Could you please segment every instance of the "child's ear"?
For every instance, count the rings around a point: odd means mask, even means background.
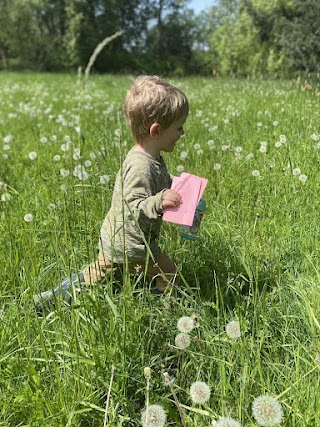
[[[150,136],[153,137],[158,136],[160,133],[160,124],[158,123],[154,123],[150,126],[149,130]]]

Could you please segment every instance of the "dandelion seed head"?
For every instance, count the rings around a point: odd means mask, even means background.
[[[30,160],[35,160],[37,157],[37,153],[34,151],[33,151],[29,153],[28,156]]]
[[[141,418],[141,422],[143,427],[162,427],[165,425],[166,421],[166,414],[162,406],[155,404],[151,405],[147,408],[147,409],[142,412]]]
[[[13,137],[10,133],[9,135],[7,135],[3,138],[3,142],[9,144],[11,141],[12,143]]]
[[[232,418],[226,417],[222,417],[213,425],[216,427],[241,427],[241,425],[239,422]]]
[[[70,175],[70,170],[68,169],[61,169],[60,171],[60,175],[64,177],[66,177]]]
[[[60,161],[61,157],[60,155],[55,155],[53,158],[54,161],[56,162]]]
[[[79,160],[81,157],[80,153],[80,149],[79,148],[75,148],[73,152],[73,159],[75,160]]]
[[[211,391],[209,386],[204,382],[200,381],[196,381],[191,384],[190,391],[191,398],[194,403],[199,404],[203,404],[207,402],[210,398]]]
[[[10,201],[12,197],[10,194],[11,193],[3,193],[1,196],[1,201],[6,202],[6,201]]]
[[[275,426],[281,423],[283,416],[283,411],[280,403],[273,397],[269,395],[263,395],[254,399],[252,406],[252,414],[258,424],[263,427],[270,427]]]
[[[180,333],[176,335],[175,340],[175,346],[182,350],[186,349],[190,345],[191,341],[191,339],[189,335],[185,333]]]
[[[233,339],[237,339],[240,338],[241,334],[241,331],[239,322],[232,320],[234,321],[230,321],[226,326],[226,333],[229,337]]]
[[[221,168],[221,164],[219,163],[214,163],[214,170],[220,170]]]
[[[281,141],[276,141],[275,146],[276,148],[280,148],[282,145]]]
[[[178,165],[176,169],[177,171],[181,173],[182,172],[184,171],[184,166],[182,165]]]
[[[253,170],[251,173],[252,176],[256,177],[260,176],[260,174],[259,170]]]
[[[33,215],[30,213],[26,214],[24,216],[24,221],[27,222],[28,222],[28,223],[33,221]]]
[[[282,144],[283,144],[287,141],[286,136],[282,134],[283,135],[280,135],[279,139],[281,143]]]
[[[186,151],[182,151],[180,154],[180,158],[181,160],[185,160],[187,157],[188,153]]]
[[[43,144],[46,144],[48,141],[47,137],[43,136],[40,138],[40,142]]]
[[[295,176],[296,176],[300,175],[301,171],[300,168],[295,168],[292,170],[292,174]]]
[[[298,180],[299,178],[299,181],[303,182],[303,183],[307,181],[308,178],[307,175],[303,174],[300,174]]]
[[[194,328],[195,325],[194,322],[193,318],[192,318],[188,316],[183,316],[178,320],[177,325],[177,327],[179,331],[183,333],[187,333],[191,332]]]
[[[110,180],[110,176],[106,175],[102,175],[101,177],[100,175],[100,183],[103,184],[108,184]]]

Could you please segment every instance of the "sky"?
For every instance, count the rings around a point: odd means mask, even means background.
[[[208,7],[212,6],[215,2],[214,0],[190,0],[188,4],[188,8],[194,9],[195,13],[199,13],[200,11],[205,9]]]

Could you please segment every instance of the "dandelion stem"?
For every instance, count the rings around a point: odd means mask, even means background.
[[[149,396],[150,392],[150,385],[151,375],[151,371],[150,367],[145,367],[144,369],[144,373],[146,381],[146,426],[148,426],[149,410],[150,400]]]
[[[186,427],[186,422],[185,422],[183,413],[182,408],[178,400],[177,396],[173,387],[171,379],[168,373],[166,372],[163,374],[165,383],[168,385],[172,394],[174,401],[179,413],[181,421],[183,427]]]
[[[109,386],[106,402],[105,411],[104,423],[104,427],[106,427],[107,426],[108,416],[109,400],[110,402],[111,389],[113,381],[115,371],[115,367],[113,365],[111,369],[111,374]]]

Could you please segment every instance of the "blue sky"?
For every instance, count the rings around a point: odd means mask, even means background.
[[[197,13],[198,13],[202,10],[208,7],[213,5],[216,2],[213,0],[192,0],[187,4],[188,8],[194,9],[193,10]]]

